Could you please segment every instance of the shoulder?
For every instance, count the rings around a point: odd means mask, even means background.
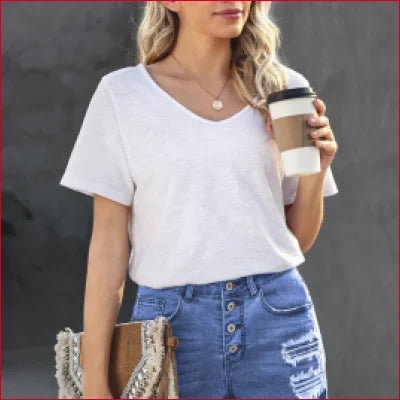
[[[140,85],[142,76],[140,73],[140,63],[135,65],[127,66],[110,71],[105,74],[101,76],[100,81],[105,86],[114,93],[119,93],[127,91],[131,91],[136,85]]]
[[[286,72],[288,83],[288,89],[299,87],[307,86],[311,86],[308,80],[305,75],[301,72],[286,65],[282,64],[281,65]]]

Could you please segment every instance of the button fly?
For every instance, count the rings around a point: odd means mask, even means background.
[[[236,345],[233,345],[229,346],[229,352],[232,353],[236,352],[238,348],[238,346]]]
[[[222,282],[221,287],[223,301],[221,305],[222,312],[224,313],[222,328],[224,332],[225,347],[224,351],[229,359],[229,363],[233,364],[239,361],[243,356],[242,348],[245,342],[243,326],[244,320],[243,297],[247,296],[248,290],[245,279],[227,280]]]

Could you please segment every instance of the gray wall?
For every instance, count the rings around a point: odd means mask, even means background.
[[[397,79],[397,7],[396,3],[348,2],[273,2],[272,14],[282,31],[282,54],[289,65],[303,73],[327,105],[327,112],[340,147],[332,165],[340,194],[326,199],[324,222],[314,247],[306,254],[306,262],[299,267],[313,296],[326,348],[329,392],[330,397],[393,397],[397,395]],[[130,18],[135,13],[137,25],[143,3],[95,2],[4,2],[3,7],[3,188],[2,196],[3,259],[3,350],[54,345],[56,331],[65,326],[81,329],[87,252],[92,224],[92,199],[59,186],[58,182],[65,167],[90,97],[99,78],[107,72],[136,62],[130,33],[136,30]],[[129,319],[136,286],[128,280],[120,321]]]

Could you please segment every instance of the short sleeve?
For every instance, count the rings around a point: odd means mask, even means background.
[[[71,153],[65,170],[59,184],[78,192],[91,196],[97,194],[126,205],[131,205],[134,185],[129,169],[127,156],[123,145],[118,118],[111,94],[104,77],[102,77],[91,98],[84,117],[80,130]]]
[[[284,176],[282,180],[282,192],[284,205],[292,204],[295,200],[299,181],[299,176],[292,176],[290,177]],[[327,170],[324,179],[323,196],[325,197],[333,195],[339,193],[338,188],[330,165]]]
[[[281,176],[283,175],[282,184],[282,192],[284,205],[292,204],[295,200],[299,181],[299,176],[294,176],[288,177],[284,175],[280,170]],[[283,64],[285,71],[287,75],[288,87],[290,89],[299,87],[310,86],[310,82],[303,74],[296,70]],[[338,193],[337,185],[330,164],[324,178],[324,183],[323,196],[325,197],[333,195]]]
[[[287,77],[287,88],[290,89],[294,88],[311,86],[309,80],[300,72],[292,68],[282,64],[282,65]]]

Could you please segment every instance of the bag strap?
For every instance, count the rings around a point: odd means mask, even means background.
[[[179,341],[177,337],[175,336],[169,336],[167,340],[167,346],[169,346],[173,348],[174,349],[178,347],[179,345]]]
[[[171,326],[167,324],[165,327],[164,335],[166,348],[164,357],[162,361],[161,372],[161,378],[159,384],[159,390],[158,397],[163,398],[168,398],[169,379],[175,379],[174,377],[169,375],[169,368],[171,361],[174,368],[176,368],[176,366],[174,354],[174,350],[179,344],[178,338],[176,336],[172,336],[172,331]],[[174,383],[177,384],[176,379]]]

